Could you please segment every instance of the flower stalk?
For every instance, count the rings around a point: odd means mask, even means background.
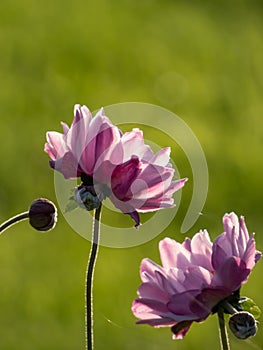
[[[11,226],[19,222],[28,218],[29,216],[29,211],[27,211],[22,213],[21,213],[13,217],[12,217],[0,225],[0,234],[1,234],[7,229]]]
[[[221,350],[230,350],[229,341],[226,328],[224,316],[224,312],[223,308],[219,307],[217,314],[218,314],[219,330],[220,336]]]
[[[87,268],[86,281],[86,350],[94,350],[93,323],[93,275],[95,267],[98,251],[99,246],[100,230],[101,203],[95,211],[93,226],[92,244]]]

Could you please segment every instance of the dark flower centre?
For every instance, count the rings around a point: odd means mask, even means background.
[[[93,177],[89,175],[88,175],[85,173],[81,173],[81,180],[83,184],[83,185],[88,186],[93,186]]]

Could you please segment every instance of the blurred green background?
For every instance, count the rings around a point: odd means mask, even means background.
[[[209,167],[210,187],[203,214],[187,235],[191,237],[201,228],[207,228],[213,238],[222,231],[221,219],[223,214],[230,211],[245,215],[250,232],[256,231],[257,248],[263,250],[262,216],[263,76],[263,3],[259,1],[232,1],[118,0],[76,1],[60,0],[0,0],[0,104],[1,130],[0,221],[27,209],[33,199],[43,196],[56,202],[52,171],[48,165],[48,157],[43,151],[46,130],[60,130],[60,120],[71,123],[74,103],[87,104],[91,110],[114,103],[136,101],[158,104],[178,114],[194,131],[203,147]],[[84,282],[86,265],[90,244],[71,230],[61,213],[55,231],[42,234],[30,228],[25,221],[1,235],[0,250],[0,349],[7,350],[59,350],[84,349]],[[159,262],[158,241],[168,235],[182,242],[184,238],[179,229],[192,196],[191,169],[180,147],[173,145],[173,158],[182,174],[190,179],[184,191],[181,206],[173,223],[157,238],[144,245],[127,249],[101,248],[97,262],[94,291],[95,299],[95,349],[150,349],[219,349],[216,316],[209,317],[203,324],[194,324],[184,341],[171,341],[170,329],[156,329],[146,326],[137,326],[129,308],[140,283],[138,270],[141,259],[147,256]],[[242,288],[242,293],[252,297],[262,309],[263,266],[261,261],[251,275],[249,283]],[[260,324],[258,334],[253,339],[241,342],[230,336],[232,349],[262,349],[263,330]],[[167,145],[165,140],[160,138],[159,142]]]

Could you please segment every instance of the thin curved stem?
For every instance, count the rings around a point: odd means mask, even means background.
[[[14,224],[26,219],[29,217],[29,211],[22,213],[15,216],[9,219],[0,225],[0,234],[5,230]]]
[[[101,204],[95,211],[93,226],[92,246],[91,248],[90,255],[87,268],[86,281],[86,350],[94,350],[93,327],[93,276],[99,245],[100,228],[100,224]]]
[[[227,332],[225,324],[224,316],[224,312],[222,308],[219,308],[217,313],[218,315],[219,326],[220,336],[221,349],[224,350],[230,350],[229,342],[227,334]]]

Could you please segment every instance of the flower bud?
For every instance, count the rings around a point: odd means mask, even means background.
[[[80,207],[89,211],[96,209],[100,206],[101,202],[95,191],[93,186],[88,186],[82,185],[78,187],[77,187],[74,194],[74,199]]]
[[[235,336],[240,339],[246,339],[251,336],[255,335],[257,331],[257,323],[253,315],[248,312],[244,311],[242,311],[236,313],[230,317],[229,321],[229,325],[230,329]]]
[[[39,231],[47,231],[52,229],[55,227],[57,220],[57,210],[55,205],[50,201],[44,198],[39,198],[32,202],[32,203],[29,209],[29,222],[32,227]]]

